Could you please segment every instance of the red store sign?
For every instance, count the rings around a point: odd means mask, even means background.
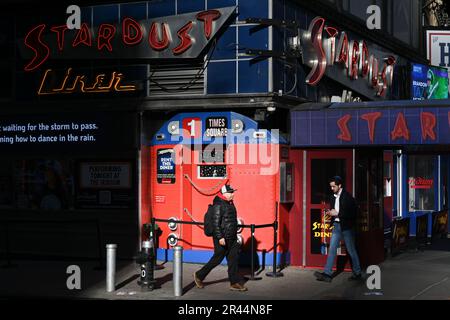
[[[292,111],[292,126],[291,146],[331,146],[354,145],[401,145],[450,144],[450,107],[423,108],[417,107],[405,107],[403,108],[387,108],[376,110],[368,110],[364,108],[348,110],[343,110],[338,108],[321,111]]]
[[[28,60],[24,67],[24,71],[34,71],[49,59],[101,59],[105,58],[122,59],[156,59],[197,58],[200,54],[235,12],[236,6],[146,20],[137,21],[130,17],[125,17],[119,25],[104,23],[95,28],[91,27],[84,21],[79,30],[69,30],[66,25],[50,26],[43,24],[33,27],[26,35],[20,47],[22,56]]]
[[[346,77],[352,80],[362,79],[367,82],[368,87],[372,88],[376,96],[384,97],[388,88],[392,85],[393,75],[393,71],[396,60],[394,56],[390,55],[379,59],[369,52],[368,44],[363,40],[359,41],[349,39],[345,31],[339,32],[337,28],[326,25],[325,19],[321,17],[316,17],[311,22],[308,30],[303,32],[302,37],[302,42],[306,44],[304,52],[306,58],[304,62],[312,68],[311,72],[307,75],[306,82],[310,85],[314,85],[318,84],[326,72],[327,68],[339,65],[343,70],[341,77]]]
[[[416,177],[418,178],[410,178],[408,182],[411,189],[431,189],[433,185],[433,179],[428,179],[420,177]]]

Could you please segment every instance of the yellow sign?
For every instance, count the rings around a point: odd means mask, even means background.
[[[68,68],[64,78],[60,86],[56,88],[51,88],[51,74],[55,72],[50,69],[46,70],[39,86],[38,95],[46,95],[70,93],[102,93],[113,92],[136,91],[136,86],[132,85],[122,85],[121,82],[123,78],[123,74],[118,72],[113,71],[108,81],[105,74],[98,74],[95,78],[95,80],[91,86],[87,86],[86,75],[78,75],[72,74],[72,68]]]
[[[326,223],[314,222],[313,225],[314,237],[321,238],[325,237],[330,238],[332,234],[332,232],[333,226],[328,223]]]

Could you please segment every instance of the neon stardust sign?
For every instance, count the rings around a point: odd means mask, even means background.
[[[48,27],[44,23],[32,28],[25,36],[24,43],[20,48],[23,56],[30,59],[24,67],[24,71],[34,71],[50,58],[55,59],[101,59],[105,58],[124,59],[157,59],[194,58],[198,56],[218,31],[232,15],[236,7],[223,8],[139,21],[129,17],[124,18],[120,25],[115,25],[104,23],[95,28],[89,27],[87,23],[82,23],[80,30],[69,30],[66,25]],[[49,33],[43,33],[49,29]]]
[[[343,31],[339,34],[338,30],[333,27],[325,25],[325,19],[321,17],[316,17],[310,24],[308,31],[302,33],[302,41],[309,44],[308,51],[310,59],[306,62],[313,68],[307,76],[306,83],[313,86],[319,83],[326,71],[326,67],[331,67],[335,65],[339,65],[343,66],[346,76],[353,80],[361,78],[366,80],[369,86],[374,89],[377,96],[384,97],[388,88],[392,85],[393,71],[395,63],[395,57],[389,56],[383,59],[384,63],[382,68],[379,67],[379,60],[370,54],[366,42],[363,40],[359,42],[354,40],[350,41],[346,33]]]

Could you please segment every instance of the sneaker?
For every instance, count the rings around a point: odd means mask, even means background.
[[[328,282],[328,283],[332,281],[332,277],[329,275],[324,273],[316,272],[315,271],[314,275],[316,278],[316,280],[321,281]]]
[[[195,272],[193,275],[193,276],[196,287],[201,289],[204,288],[204,284],[203,284],[202,280],[200,280],[197,276]]]
[[[235,283],[235,284],[230,285],[230,290],[235,291],[247,291],[248,289],[244,286],[239,283]]]
[[[352,274],[351,278],[350,276],[349,279],[350,281],[361,280],[362,278],[362,277],[361,273],[357,274]]]

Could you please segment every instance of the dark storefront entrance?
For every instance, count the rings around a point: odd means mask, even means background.
[[[357,224],[357,234],[356,238],[359,255],[362,265],[368,265],[377,264],[384,260],[383,204],[383,152],[379,149],[357,149],[355,157],[355,197],[359,206]]]
[[[331,231],[328,224],[323,219],[323,209],[328,205],[331,194],[328,183],[328,179],[333,176],[338,175],[342,176],[346,182],[345,187],[351,194],[353,191],[353,172],[352,168],[353,160],[353,155],[351,150],[326,150],[321,151],[307,151],[306,174],[306,243],[305,262],[308,267],[323,266],[326,261],[326,247],[331,237]]]
[[[304,232],[306,247],[304,248],[303,259],[304,265],[308,267],[321,267],[325,264],[332,231],[328,222],[324,220],[323,210],[329,207],[329,200],[331,196],[328,180],[336,174],[344,178],[344,188],[349,192],[354,195],[359,208],[357,220],[356,239],[361,262],[363,266],[379,263],[384,260],[383,219],[383,152],[379,149],[363,149],[356,151],[352,149],[337,149],[335,150],[306,150],[305,182],[306,188],[305,232]],[[346,256],[345,245],[342,244],[338,251],[338,264],[350,268],[349,262]]]

